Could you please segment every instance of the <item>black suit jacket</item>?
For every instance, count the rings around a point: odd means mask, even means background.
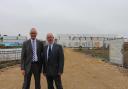
[[[32,59],[32,50],[31,39],[28,40],[24,42],[23,43],[22,51],[21,56],[21,69],[27,71],[25,72],[29,72],[31,67]],[[39,66],[40,72],[41,72],[43,62],[42,58],[41,54],[42,56],[43,49],[44,45],[43,47],[43,42],[42,42],[38,40],[36,40],[37,46],[37,54]]]
[[[55,76],[59,74],[57,73],[61,73],[62,74],[63,73],[64,65],[64,55],[62,46],[58,44],[53,44],[52,53],[52,54],[49,60],[47,58],[47,51],[48,45],[44,47],[43,58],[44,59],[43,64],[43,73],[47,74],[45,75]]]

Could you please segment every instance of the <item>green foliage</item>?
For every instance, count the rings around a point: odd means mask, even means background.
[[[107,49],[99,48],[95,49],[97,48],[90,49],[82,48],[81,50],[79,49],[74,49],[75,51],[85,53],[91,55],[91,56],[100,58],[104,61],[108,61],[109,59],[109,50]]]

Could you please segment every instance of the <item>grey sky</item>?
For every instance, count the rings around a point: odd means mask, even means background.
[[[29,31],[32,26],[37,26],[39,30],[39,38],[44,38],[46,33],[48,32],[59,33],[75,33],[96,34],[121,34],[127,36],[128,34],[128,0],[0,0],[0,33],[3,34],[12,35],[16,35],[20,33],[23,35],[28,35]]]

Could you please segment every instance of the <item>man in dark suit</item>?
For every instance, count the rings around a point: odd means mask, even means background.
[[[24,79],[23,88],[21,89],[30,89],[30,85],[32,73],[34,75],[35,83],[35,89],[41,89],[40,81],[40,77],[42,68],[43,61],[41,56],[43,51],[43,42],[40,41],[36,39],[37,33],[37,32],[36,28],[32,28],[30,32],[31,39],[28,40],[23,43],[22,51],[21,56],[21,69],[23,76],[24,74]]]
[[[58,44],[54,43],[54,37],[52,33],[48,33],[47,36],[48,46],[47,44],[44,48],[44,61],[43,68],[43,72],[46,77],[48,85],[48,89],[54,89],[53,83],[55,82],[56,88],[59,89],[63,89],[61,80],[61,76],[63,72],[64,64],[64,55],[62,46]]]

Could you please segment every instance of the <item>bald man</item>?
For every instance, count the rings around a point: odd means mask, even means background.
[[[61,75],[63,74],[64,62],[64,56],[63,49],[61,45],[55,43],[54,41],[54,37],[52,33],[48,33],[47,35],[47,39],[48,45],[47,44],[44,48],[44,56],[43,60],[44,58],[43,64],[44,62],[43,67],[43,72],[46,77],[48,85],[48,89],[54,89],[54,83],[55,81],[56,89],[63,89],[61,79]]]
[[[41,57],[43,50],[43,43],[37,39],[36,40],[37,32],[36,28],[32,28],[30,32],[30,34],[31,38],[23,43],[22,51],[21,56],[21,70],[24,77],[24,79],[23,88],[21,89],[30,89],[30,85],[32,73],[34,75],[35,83],[35,89],[41,89],[40,80],[40,76],[42,68],[42,66],[43,62]]]

